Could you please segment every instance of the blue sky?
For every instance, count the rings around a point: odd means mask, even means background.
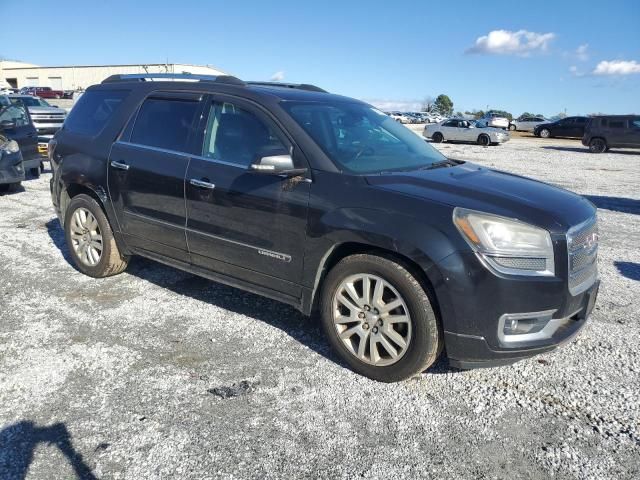
[[[499,108],[518,115],[526,110],[551,116],[565,110],[570,114],[599,112],[614,113],[640,113],[640,1],[479,1],[431,2],[407,0],[400,2],[378,1],[224,1],[59,1],[0,0],[0,57],[48,65],[175,62],[212,65],[245,79],[281,78],[285,81],[315,83],[333,92],[364,99],[388,108],[410,107],[429,96],[447,93],[452,99],[456,110]]]

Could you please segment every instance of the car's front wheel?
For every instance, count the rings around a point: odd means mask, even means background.
[[[93,197],[83,194],[79,194],[72,199],[66,210],[64,226],[66,241],[76,267],[82,272],[91,277],[102,278],[120,273],[127,267],[128,258],[122,255],[116,243],[108,220],[101,207]]]
[[[601,138],[592,138],[589,144],[589,149],[591,153],[602,153],[606,151],[607,150],[607,146],[605,141]]]
[[[516,129],[516,125],[512,124],[509,125],[509,130],[511,131],[515,131]]]
[[[490,137],[489,136],[485,134],[482,134],[478,137],[477,142],[478,144],[482,146],[489,146],[491,143]]]
[[[428,296],[420,283],[403,265],[387,258],[373,255],[359,254],[344,258],[330,271],[324,283],[322,294],[322,323],[330,343],[343,360],[356,372],[378,381],[389,382],[404,380],[422,372],[434,362],[441,350],[442,339],[435,314]]]
[[[551,134],[550,130],[546,129],[541,129],[539,133],[540,137],[544,138],[548,138],[552,135]]]

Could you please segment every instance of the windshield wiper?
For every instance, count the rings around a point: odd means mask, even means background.
[[[422,168],[422,170],[428,170],[452,166],[456,166],[458,164],[450,159],[446,159],[438,162],[435,162],[429,165]]]

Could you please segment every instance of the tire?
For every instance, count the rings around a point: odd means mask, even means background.
[[[589,143],[589,151],[592,153],[601,153],[605,152],[608,148],[604,139],[600,138],[592,138],[590,142]]]
[[[544,128],[540,130],[539,135],[542,138],[549,138],[551,137],[551,133],[548,129]]]
[[[40,177],[41,169],[40,167],[35,167],[30,169],[30,173],[34,178],[38,178]]]
[[[14,192],[18,190],[21,184],[21,182],[13,182],[15,183],[1,184],[0,185],[0,193],[7,193]]]
[[[55,99],[59,99],[62,97],[59,95],[55,95]]]
[[[437,132],[432,135],[432,141],[436,143],[442,143],[444,140],[442,133],[438,132]]]
[[[516,131],[516,126],[514,124],[510,124],[509,126],[509,130],[512,131]]]
[[[490,137],[489,136],[485,134],[480,134],[477,140],[478,145],[484,146],[486,147],[490,145],[491,143]]]
[[[321,297],[321,320],[329,342],[337,353],[352,370],[371,379],[383,382],[394,382],[404,380],[423,372],[436,360],[442,349],[442,337],[436,317],[427,293],[413,275],[402,265],[384,257],[357,253],[342,260],[329,272],[324,282]],[[350,309],[340,299],[347,295],[345,287],[350,281],[356,296],[349,295]],[[369,279],[369,295],[364,295],[364,277]],[[380,301],[375,300],[376,285],[383,285],[380,290]],[[385,313],[384,307],[399,302],[398,306]],[[385,341],[395,353],[393,358],[390,350],[384,345]],[[392,316],[396,319],[392,324],[386,321]],[[337,323],[335,318],[342,319]]]
[[[120,273],[126,269],[129,259],[121,254],[115,241],[109,222],[100,205],[90,196],[82,194],[73,197],[66,210],[64,228],[66,242],[75,265],[82,273],[95,278],[103,278]],[[101,252],[96,245],[101,244]],[[90,215],[96,222],[91,221]],[[85,234],[80,234],[83,230]]]

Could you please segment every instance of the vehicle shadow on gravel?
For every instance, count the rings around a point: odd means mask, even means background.
[[[0,474],[3,478],[21,480],[26,478],[36,450],[40,444],[55,446],[64,455],[74,471],[77,478],[84,480],[92,480],[97,479],[83,459],[82,455],[73,448],[72,437],[64,423],[58,423],[40,428],[32,422],[24,420],[4,427],[0,432]]]
[[[583,196],[593,203],[597,208],[602,209],[631,214],[640,215],[640,200],[638,200],[620,197],[600,196],[590,195],[585,195]]]
[[[562,151],[583,153],[587,153],[591,155],[595,155],[590,152],[588,147],[576,147],[554,146],[543,146],[540,148],[546,149]],[[608,150],[607,153],[611,153],[627,155],[640,155],[640,150],[623,150],[616,149],[612,150]]]
[[[616,261],[613,263],[621,275],[632,280],[640,281],[640,264],[632,262]]]
[[[133,257],[127,268],[127,273],[183,296],[214,305],[220,308],[261,321],[279,329],[300,343],[333,362],[345,368],[349,368],[333,351],[324,336],[317,314],[307,317],[293,307],[271,299],[188,273],[176,281],[174,275],[169,273],[178,270],[141,257]],[[54,244],[61,252],[66,262],[75,268],[67,247],[64,233],[57,219],[55,218],[46,223],[47,231]],[[449,367],[447,359],[442,357],[424,373],[451,373],[459,370]]]

